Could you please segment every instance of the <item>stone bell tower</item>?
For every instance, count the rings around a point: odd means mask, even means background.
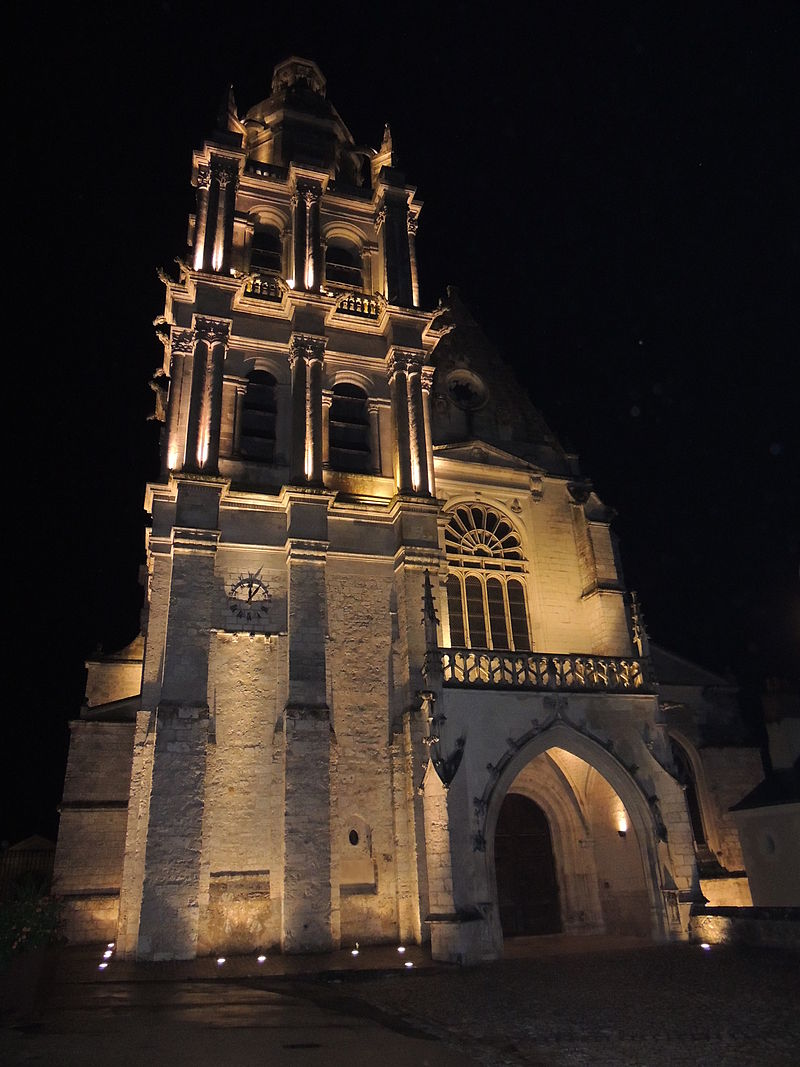
[[[143,640],[89,667],[87,703],[73,729],[56,862],[56,887],[67,903],[68,933],[75,940],[117,939],[119,952],[141,959],[172,959],[219,952],[324,951],[348,942],[430,941],[434,957],[462,962],[500,956],[505,936],[530,932],[637,933],[660,938],[686,937],[689,912],[700,899],[698,856],[704,863],[706,899],[745,900],[748,891],[735,829],[716,796],[737,800],[761,777],[757,751],[743,748],[724,681],[649,646],[638,605],[625,588],[607,509],[453,291],[445,308],[421,310],[414,244],[421,204],[396,163],[388,126],[377,149],[359,145],[327,98],[325,80],[314,62],[293,57],[275,67],[270,96],[240,116],[230,92],[213,135],[193,156],[197,203],[177,281],[165,277],[166,307],[156,323],[165,358],[153,381],[163,425],[161,479],[148,486],[147,585]],[[686,789],[698,811],[689,820]]]
[[[362,723],[358,731],[388,741],[394,704],[412,699],[409,654],[420,668],[424,649],[420,609],[424,568],[439,557],[436,511],[431,495],[430,383],[431,315],[419,311],[413,236],[421,205],[394,164],[389,128],[378,151],[358,146],[325,94],[325,80],[314,63],[294,57],[276,67],[270,96],[239,118],[231,93],[215,134],[193,157],[198,210],[190,222],[191,250],[178,282],[168,281],[162,336],[170,395],[166,407],[163,480],[147,490],[154,523],[149,539],[149,609],[141,709],[134,753],[134,805],[129,812],[120,913],[123,949],[142,958],[184,957],[215,948],[226,913],[247,913],[245,941],[280,944],[285,951],[324,949],[340,943],[342,917],[339,842],[342,813],[336,804],[357,805],[334,775],[358,754],[346,694],[357,685],[330,656],[357,656],[361,636],[348,631],[347,608],[330,602],[331,577],[350,568],[363,583],[377,565],[387,587],[374,624],[388,630],[378,672],[394,671],[391,684],[380,684],[380,722]],[[352,814],[367,836],[343,883],[377,893],[374,857],[378,834],[365,799]],[[227,728],[242,714],[240,690],[248,684],[257,730],[227,746]],[[392,640],[391,626],[403,666],[386,664]],[[243,760],[253,780],[235,783]],[[352,531],[355,525],[379,546],[376,551]],[[393,823],[390,788],[382,821]],[[397,864],[392,845],[381,842],[380,851]],[[353,765],[346,778],[357,781],[362,773]]]

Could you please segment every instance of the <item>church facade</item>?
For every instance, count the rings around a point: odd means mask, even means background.
[[[90,664],[86,706],[73,726],[56,863],[56,889],[64,896],[73,940],[115,939],[120,953],[142,959],[174,959],[219,952],[322,951],[350,943],[431,942],[434,958],[467,962],[500,956],[504,937],[522,932],[634,933],[662,940],[686,937],[689,911],[713,890],[723,903],[749,903],[738,836],[726,811],[762,777],[758,752],[744,744],[728,682],[649,646],[636,599],[625,590],[607,510],[455,295],[431,312],[420,305],[414,240],[422,204],[395,165],[388,127],[379,150],[360,147],[327,99],[324,77],[314,63],[293,57],[275,68],[271,95],[240,118],[232,98],[214,136],[193,157],[197,209],[190,222],[190,253],[177,281],[164,276],[167,304],[157,325],[165,360],[153,383],[162,427],[162,478],[147,488],[147,569],[143,635],[127,650]]]

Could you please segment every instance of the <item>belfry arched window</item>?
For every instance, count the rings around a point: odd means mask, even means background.
[[[367,394],[358,386],[348,383],[340,383],[333,387],[329,419],[329,465],[336,470],[355,472],[364,472],[370,470],[370,428],[367,404]]]
[[[249,374],[242,408],[239,451],[243,456],[266,462],[272,462],[274,457],[276,434],[277,405],[276,400],[276,380],[272,374],[262,370],[254,370]]]
[[[275,227],[256,225],[253,235],[251,250],[251,271],[260,272],[282,275],[282,252],[280,235]]]
[[[337,243],[328,245],[325,257],[325,268],[326,282],[330,285],[338,285],[342,284],[361,289],[363,285],[363,275],[361,257],[355,248]]]
[[[512,525],[501,513],[485,504],[461,504],[451,512],[445,531],[445,544],[449,568],[446,588],[451,646],[456,647],[508,650],[531,650],[525,580],[525,561],[519,536]]]

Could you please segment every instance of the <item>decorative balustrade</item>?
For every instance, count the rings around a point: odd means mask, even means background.
[[[337,305],[338,312],[361,317],[374,319],[378,317],[379,307],[378,302],[374,297],[354,292],[348,292],[340,295]]]
[[[244,294],[249,297],[262,300],[280,303],[283,297],[282,287],[276,276],[254,274],[247,278],[244,289]]]
[[[642,661],[620,657],[569,654],[561,655],[533,652],[490,651],[451,648],[428,654],[439,657],[443,681],[446,687],[470,688],[558,690],[595,692],[652,692],[652,682]]]

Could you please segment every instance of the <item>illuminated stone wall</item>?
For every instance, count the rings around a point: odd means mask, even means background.
[[[165,421],[161,479],[147,487],[148,533],[144,649],[92,669],[89,708],[74,732],[56,868],[75,899],[73,937],[109,932],[118,917],[119,952],[133,958],[186,958],[206,953],[324,951],[348,944],[431,939],[435,957],[468,962],[501,954],[492,833],[507,790],[526,791],[545,810],[554,840],[565,931],[643,933],[660,939],[686,936],[688,910],[700,891],[685,798],[676,778],[645,636],[623,586],[607,509],[453,292],[441,307],[421,311],[414,245],[421,203],[396,166],[390,131],[374,154],[361,150],[325,96],[325,80],[314,63],[294,58],[276,68],[271,94],[241,119],[234,112],[192,158],[197,199],[188,258],[166,287],[157,416]],[[480,637],[459,654],[480,663],[468,680],[442,675],[459,626],[448,616],[447,579],[458,570],[481,577],[481,600],[463,601]],[[733,863],[738,853],[724,810],[748,775],[748,759],[729,761],[726,748],[703,749],[721,856]],[[729,709],[695,700],[702,678],[675,701],[674,724],[700,752],[699,722],[730,727]],[[446,532],[458,505],[485,522],[472,541],[448,545]],[[275,379],[268,402],[247,388],[253,374]],[[272,242],[268,269],[255,239],[269,231]],[[348,417],[341,390],[362,396]],[[288,144],[305,145],[302,162],[289,157]],[[499,609],[488,589],[504,588]],[[125,723],[83,721],[91,714]],[[630,825],[620,837],[621,808]]]

